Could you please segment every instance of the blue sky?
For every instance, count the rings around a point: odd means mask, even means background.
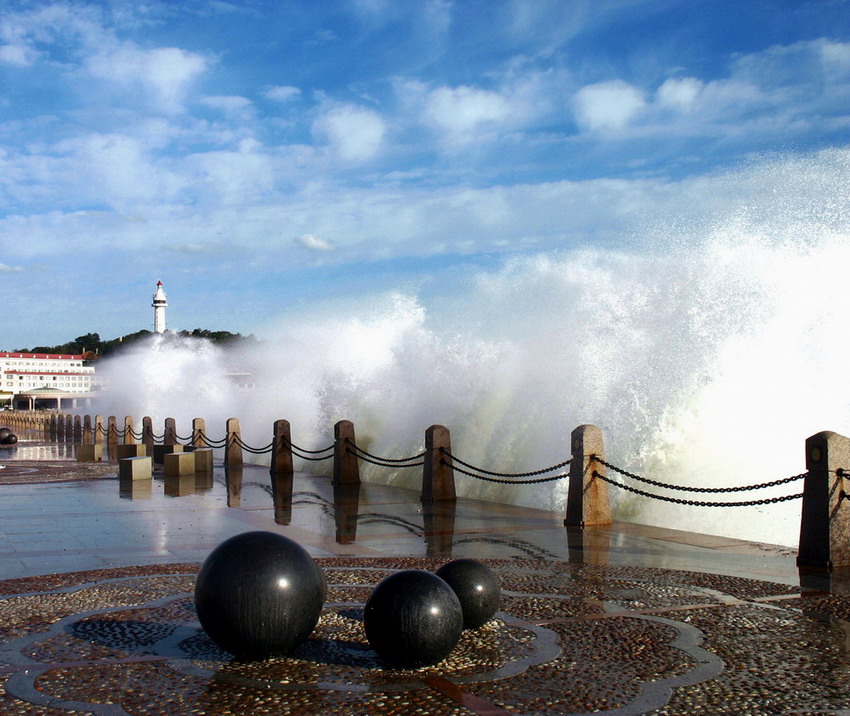
[[[599,246],[634,248],[648,225],[690,224],[761,201],[773,191],[764,164],[783,166],[829,152],[836,182],[846,182],[850,133],[850,3],[842,1],[630,0],[331,1],[5,2],[0,7],[0,274],[4,318],[0,350],[63,342],[90,330],[109,338],[152,326],[150,299],[158,279],[169,293],[169,327],[261,332],[266,322],[332,295],[348,299],[398,288],[420,293],[460,292],[470,270],[489,271],[510,257]]]

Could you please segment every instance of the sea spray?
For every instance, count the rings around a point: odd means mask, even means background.
[[[209,434],[220,438],[226,417],[239,417],[248,444],[267,445],[275,418],[290,419],[294,442],[310,449],[329,445],[335,420],[353,420],[361,446],[386,457],[403,457],[421,451],[426,427],[437,422],[451,428],[455,454],[488,470],[526,471],[557,463],[569,455],[569,432],[580,423],[595,423],[604,428],[609,461],[632,472],[677,485],[725,487],[765,482],[802,473],[804,438],[826,428],[850,434],[850,383],[847,379],[850,245],[846,213],[846,152],[813,159],[768,163],[715,182],[715,196],[739,190],[742,199],[725,213],[694,223],[655,219],[613,248],[586,246],[509,258],[498,269],[471,274],[463,289],[447,295],[402,292],[315,304],[259,330],[261,345],[236,354],[197,340],[156,338],[102,364],[108,387],[102,412],[175,417],[184,435],[193,416],[205,417]],[[650,500],[614,488],[615,518],[789,545],[795,544],[799,527],[799,501],[744,508],[695,507]],[[515,489],[458,476],[460,494],[563,511],[566,481]],[[363,464],[364,479],[416,487],[420,478],[417,470],[391,470]],[[723,501],[779,496],[802,491],[799,482],[766,491],[729,495],[687,494],[690,499]],[[251,372],[254,390],[239,390],[229,374]],[[641,484],[647,491],[684,497]]]

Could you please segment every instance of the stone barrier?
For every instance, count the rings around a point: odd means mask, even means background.
[[[166,455],[174,453],[183,453],[183,445],[157,445],[154,445],[152,451],[153,461],[155,465],[164,465],[164,460]]]
[[[195,474],[195,457],[191,452],[170,452],[164,455],[164,474],[168,477],[175,477]]]
[[[119,459],[119,479],[123,481],[130,481],[148,479],[152,479],[152,459],[148,456],[139,456],[135,457],[127,457]]]
[[[115,451],[116,459],[120,460],[133,457],[143,457],[147,456],[147,446],[143,444],[120,444],[116,446]]]
[[[101,462],[103,459],[103,444],[82,444],[77,447],[77,454],[76,452],[77,461],[88,462]]]

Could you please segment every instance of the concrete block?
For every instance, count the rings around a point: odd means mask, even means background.
[[[173,477],[187,475],[194,475],[195,469],[195,457],[193,453],[176,452],[164,454],[164,473],[166,477]]]
[[[213,448],[200,448],[198,447],[193,450],[195,461],[195,473],[213,473]]]
[[[119,444],[115,446],[115,453],[118,460],[134,457],[143,457],[147,456],[147,446],[143,444]]]
[[[139,456],[135,457],[127,457],[119,460],[119,479],[128,481],[148,479],[152,479],[152,461],[150,457],[146,456]]]
[[[153,445],[153,462],[157,465],[164,465],[164,457],[166,454],[179,453],[183,453],[183,446],[178,444],[165,444],[161,445]]]
[[[77,446],[77,461],[96,462],[101,462],[103,459],[103,445],[101,442],[96,444],[86,444]]]

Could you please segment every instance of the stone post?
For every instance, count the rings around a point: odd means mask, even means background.
[[[69,414],[65,416],[65,420],[64,435],[65,442],[74,442],[74,416]]]
[[[95,443],[93,430],[90,415],[86,414],[83,421],[82,436],[82,444],[89,445]]]
[[[341,420],[336,423],[334,429],[333,484],[360,484],[359,467],[359,461],[353,447],[356,443],[355,433],[353,423],[347,420]]]
[[[148,416],[144,416],[142,420],[142,441],[147,447],[148,454],[153,454],[153,448],[155,443],[152,422],[152,418]]]
[[[163,444],[168,445],[174,445],[178,444],[175,419],[169,417],[164,420],[164,435]]]
[[[108,454],[111,459],[116,453],[116,447],[118,443],[118,439],[117,420],[116,416],[109,416],[107,420],[107,425],[106,438]]]
[[[75,415],[73,418],[73,441],[78,444],[82,443],[84,438],[83,437],[84,433],[80,415]]]
[[[569,487],[565,525],[582,527],[590,525],[604,525],[611,524],[608,484],[602,480],[594,477],[594,471],[604,475],[604,466],[594,460],[594,456],[604,459],[604,448],[603,433],[599,427],[592,425],[580,425],[571,434],[572,457],[569,469]]]
[[[134,431],[134,424],[132,416],[125,416],[124,423],[124,431],[123,444],[128,445],[136,444],[135,438],[133,433]]]
[[[850,566],[850,505],[845,502],[845,478],[836,473],[840,470],[850,470],[850,439],[831,431],[823,431],[806,439],[806,462],[807,474],[804,479],[800,537],[797,564],[801,569],[829,571],[834,568]]]
[[[102,415],[95,415],[94,428],[94,438],[95,444],[103,444],[105,439],[105,435],[104,420]]]
[[[271,473],[279,475],[293,475],[293,459],[291,445],[291,429],[289,421],[284,419],[274,421],[273,432],[273,447],[271,461]]]
[[[243,451],[240,444],[241,440],[241,432],[239,420],[236,418],[229,418],[226,422],[226,440],[224,462],[227,467],[241,467],[243,464]]]
[[[205,438],[206,431],[204,418],[194,418],[192,422],[192,438],[191,445],[198,447],[207,447],[208,445]]]
[[[441,452],[441,448],[451,454],[451,442],[450,431],[442,425],[432,425],[426,430],[425,441],[425,449],[421,497],[422,502],[446,500],[456,500],[455,484],[452,465],[449,457]]]
[[[48,430],[49,434],[49,438],[52,442],[58,440],[58,415],[51,415],[49,419],[49,426]]]

